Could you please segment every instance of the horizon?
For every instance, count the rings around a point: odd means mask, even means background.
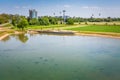
[[[120,1],[118,0],[98,0],[100,1],[92,0],[83,0],[85,1],[81,0],[60,0],[62,1],[58,0],[39,0],[41,1],[37,0],[33,1],[34,0],[8,0],[10,1],[5,0],[1,0],[0,3],[0,14],[2,13],[13,14],[17,14],[27,16],[29,15],[29,9],[36,9],[37,13],[38,11],[38,16],[57,16],[61,16],[60,12],[62,12],[62,10],[66,10],[66,15],[72,17],[81,17],[88,18],[92,16],[93,13],[95,18],[114,17],[120,17],[120,4],[119,6]],[[54,14],[55,12],[55,15]],[[102,15],[99,15],[100,14]]]

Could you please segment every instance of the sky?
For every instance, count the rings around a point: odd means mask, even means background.
[[[29,16],[29,9],[36,9],[38,12],[38,16],[54,16],[54,12],[56,16],[61,16],[63,15],[59,13],[63,11],[64,10],[66,10],[66,15],[73,17],[73,16],[78,17],[91,17],[93,13],[94,15],[94,17],[120,17],[120,0],[0,0],[0,13],[17,14],[27,16]],[[99,15],[100,14],[102,15]]]

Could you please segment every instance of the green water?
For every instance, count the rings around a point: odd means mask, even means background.
[[[8,37],[1,41],[0,42],[0,80],[120,80],[120,39],[103,38],[99,37],[78,36],[68,36],[48,35],[43,35],[37,34],[31,35],[27,34],[23,34],[21,35],[12,35]]]

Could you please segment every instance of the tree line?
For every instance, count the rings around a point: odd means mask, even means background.
[[[5,14],[0,14],[0,24],[6,23],[10,22],[14,26],[23,30],[27,25],[45,25],[45,26],[49,25],[53,24],[51,25],[61,24],[65,24],[72,25],[76,22],[80,23],[81,22],[107,22],[120,21],[120,18],[113,18],[109,17],[105,18],[96,18],[92,17],[88,18],[75,17],[71,17],[67,18],[64,20],[64,18],[62,16],[58,17],[59,16],[54,17],[50,16],[44,16],[36,18],[30,19],[32,18],[27,17],[27,18],[24,16],[19,15],[15,14],[17,15]]]
[[[10,15],[8,14],[0,14],[0,24],[6,23],[9,22]]]

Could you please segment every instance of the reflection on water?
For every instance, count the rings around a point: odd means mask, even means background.
[[[14,37],[18,40],[22,42],[22,43],[26,43],[28,40],[28,36],[25,34],[20,34],[16,35],[11,35]]]
[[[6,42],[10,40],[10,38],[14,37],[15,38],[20,41],[20,42],[25,43],[27,42],[29,38],[28,37],[26,34],[16,34],[18,35],[13,34],[13,35],[10,36],[12,37],[8,36],[1,40],[1,41]]]
[[[11,35],[8,40],[8,38],[7,37],[5,44],[4,42],[0,42],[0,80],[120,80],[120,75],[119,77],[120,71],[120,40],[118,39],[111,39],[96,37],[75,36],[65,36],[49,35],[33,34],[35,35],[26,34],[22,34],[20,35]]]
[[[8,36],[4,38],[0,41],[6,42],[10,40],[10,36]]]

